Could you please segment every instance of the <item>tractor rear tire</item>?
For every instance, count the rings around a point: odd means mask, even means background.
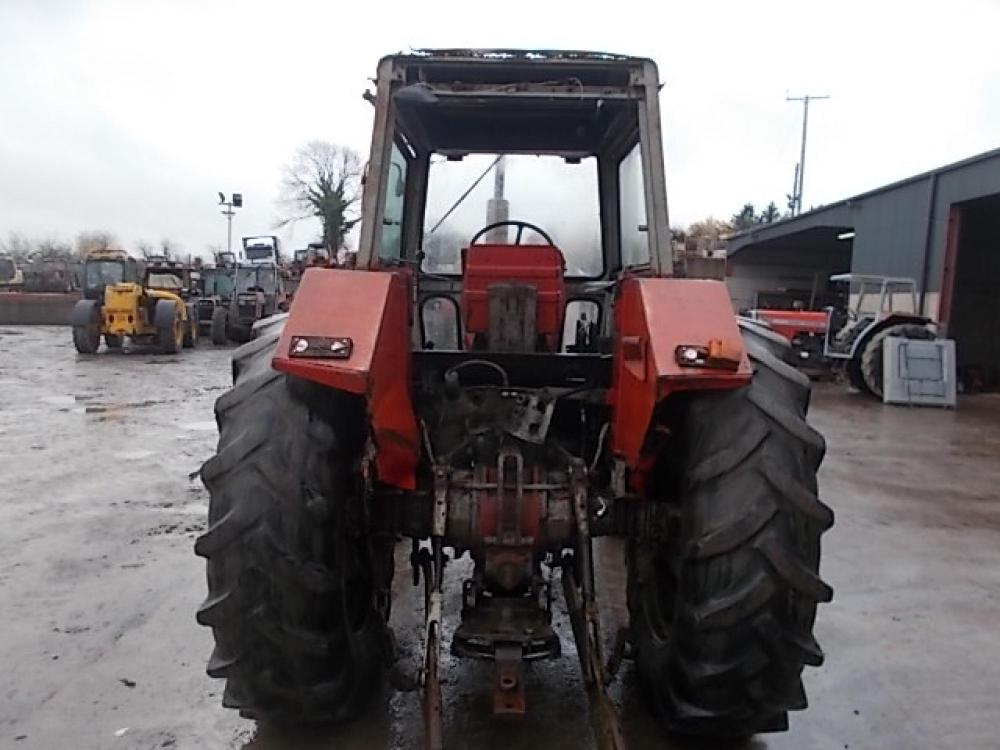
[[[885,339],[889,337],[899,337],[908,339],[929,340],[936,338],[934,333],[924,325],[910,323],[901,323],[889,326],[879,331],[864,345],[861,355],[859,368],[867,391],[881,401],[884,393],[884,374],[883,367]]]
[[[866,395],[873,395],[866,384],[861,368],[860,356],[856,356],[846,362],[845,370],[848,382],[853,388]]]
[[[226,345],[229,339],[227,330],[228,324],[228,310],[222,306],[217,306],[213,312],[211,324],[211,339],[213,344],[219,346]]]
[[[376,608],[364,541],[348,532],[351,467],[364,441],[357,428],[365,423],[362,400],[326,389],[318,399],[307,384],[273,370],[270,363],[281,327],[236,350],[233,359],[235,386],[215,403],[220,434],[217,454],[202,467],[201,476],[210,493],[209,528],[196,542],[195,553],[207,558],[208,596],[196,614],[198,622],[213,629],[216,644],[207,669],[209,676],[227,679],[222,703],[249,718],[284,726],[320,725],[349,720],[361,714],[379,683],[387,649],[386,624]]]
[[[638,674],[653,711],[672,732],[734,738],[787,728],[787,712],[807,706],[800,675],[805,664],[820,666],[824,656],[812,633],[817,603],[831,601],[832,589],[819,578],[820,535],[833,524],[833,512],[818,499],[816,473],[825,451],[824,439],[805,422],[811,388],[808,378],[779,359],[774,342],[746,332],[743,338],[755,370],[751,385],[734,391],[692,394],[678,425],[676,450],[658,467],[655,482],[674,488],[679,498],[676,532],[671,543],[633,541],[629,548],[629,607]]]

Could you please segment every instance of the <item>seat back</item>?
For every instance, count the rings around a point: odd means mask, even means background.
[[[465,324],[467,348],[486,348],[504,351],[556,351],[560,342],[563,312],[565,307],[564,258],[558,248],[550,245],[484,245],[472,245],[463,251],[463,275],[462,314]]]

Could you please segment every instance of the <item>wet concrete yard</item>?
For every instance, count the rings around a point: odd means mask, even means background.
[[[199,482],[187,478],[214,449],[213,401],[229,385],[229,351],[206,346],[171,357],[139,352],[79,358],[66,328],[0,328],[0,748],[222,748],[264,750],[421,747],[418,694],[386,691],[361,722],[334,731],[293,736],[263,730],[219,706],[222,684],[203,675],[212,635],[193,620],[205,591],[203,561],[192,554],[193,537],[203,528],[208,496]],[[837,511],[837,525],[824,537],[823,576],[835,589],[834,603],[820,607],[816,634],[827,653],[827,665],[805,673],[811,708],[791,715],[791,731],[734,746],[667,738],[644,712],[628,662],[613,689],[632,748],[830,748],[996,748],[1000,708],[1000,395],[964,396],[957,411],[893,409],[825,384],[814,394],[813,421],[828,439],[829,454],[821,472],[821,495]],[[558,661],[535,665],[527,673],[528,716],[498,720],[491,715],[491,670],[481,664],[444,659],[446,745],[451,748],[592,747],[586,705],[565,613],[559,612],[565,655]],[[410,585],[405,552],[400,554],[393,622],[408,667],[419,643],[422,597]],[[620,548],[607,541],[600,548],[602,603],[609,633],[624,617]],[[461,564],[449,569],[448,626],[457,619]]]

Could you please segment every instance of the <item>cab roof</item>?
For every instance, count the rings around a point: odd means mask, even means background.
[[[380,65],[380,79],[387,76],[393,83],[397,118],[409,142],[419,151],[461,155],[468,152],[551,153],[577,157],[595,154],[624,142],[634,142],[638,135],[637,103],[658,85],[655,63],[647,59],[604,52],[490,49],[432,49],[384,57]]]

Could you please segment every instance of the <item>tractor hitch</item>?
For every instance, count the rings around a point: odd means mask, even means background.
[[[441,750],[443,743],[442,697],[439,670],[442,632],[443,574],[447,560],[443,545],[462,543],[484,524],[489,530],[474,549],[477,573],[463,584],[461,623],[451,639],[451,650],[455,655],[493,661],[495,669],[494,714],[523,715],[527,709],[522,667],[525,661],[558,657],[561,643],[551,625],[552,585],[540,571],[537,545],[547,530],[558,531],[570,549],[549,559],[549,568],[562,567],[562,586],[589,701],[591,723],[599,750],[621,750],[625,747],[615,707],[605,691],[620,663],[625,643],[623,636],[606,664],[595,593],[591,517],[601,526],[622,521],[602,503],[603,514],[594,512],[586,465],[580,460],[572,460],[561,483],[527,471],[520,450],[508,447],[499,452],[495,469],[480,466],[473,474],[435,466],[433,493],[428,499],[430,549],[415,542],[411,558],[415,584],[423,578],[425,605],[424,653],[420,672],[426,749]],[[649,525],[653,530],[665,521],[637,501],[629,525]],[[547,510],[536,517],[529,502]],[[490,512],[485,522],[480,514],[483,507]],[[532,531],[525,534],[526,519]]]

